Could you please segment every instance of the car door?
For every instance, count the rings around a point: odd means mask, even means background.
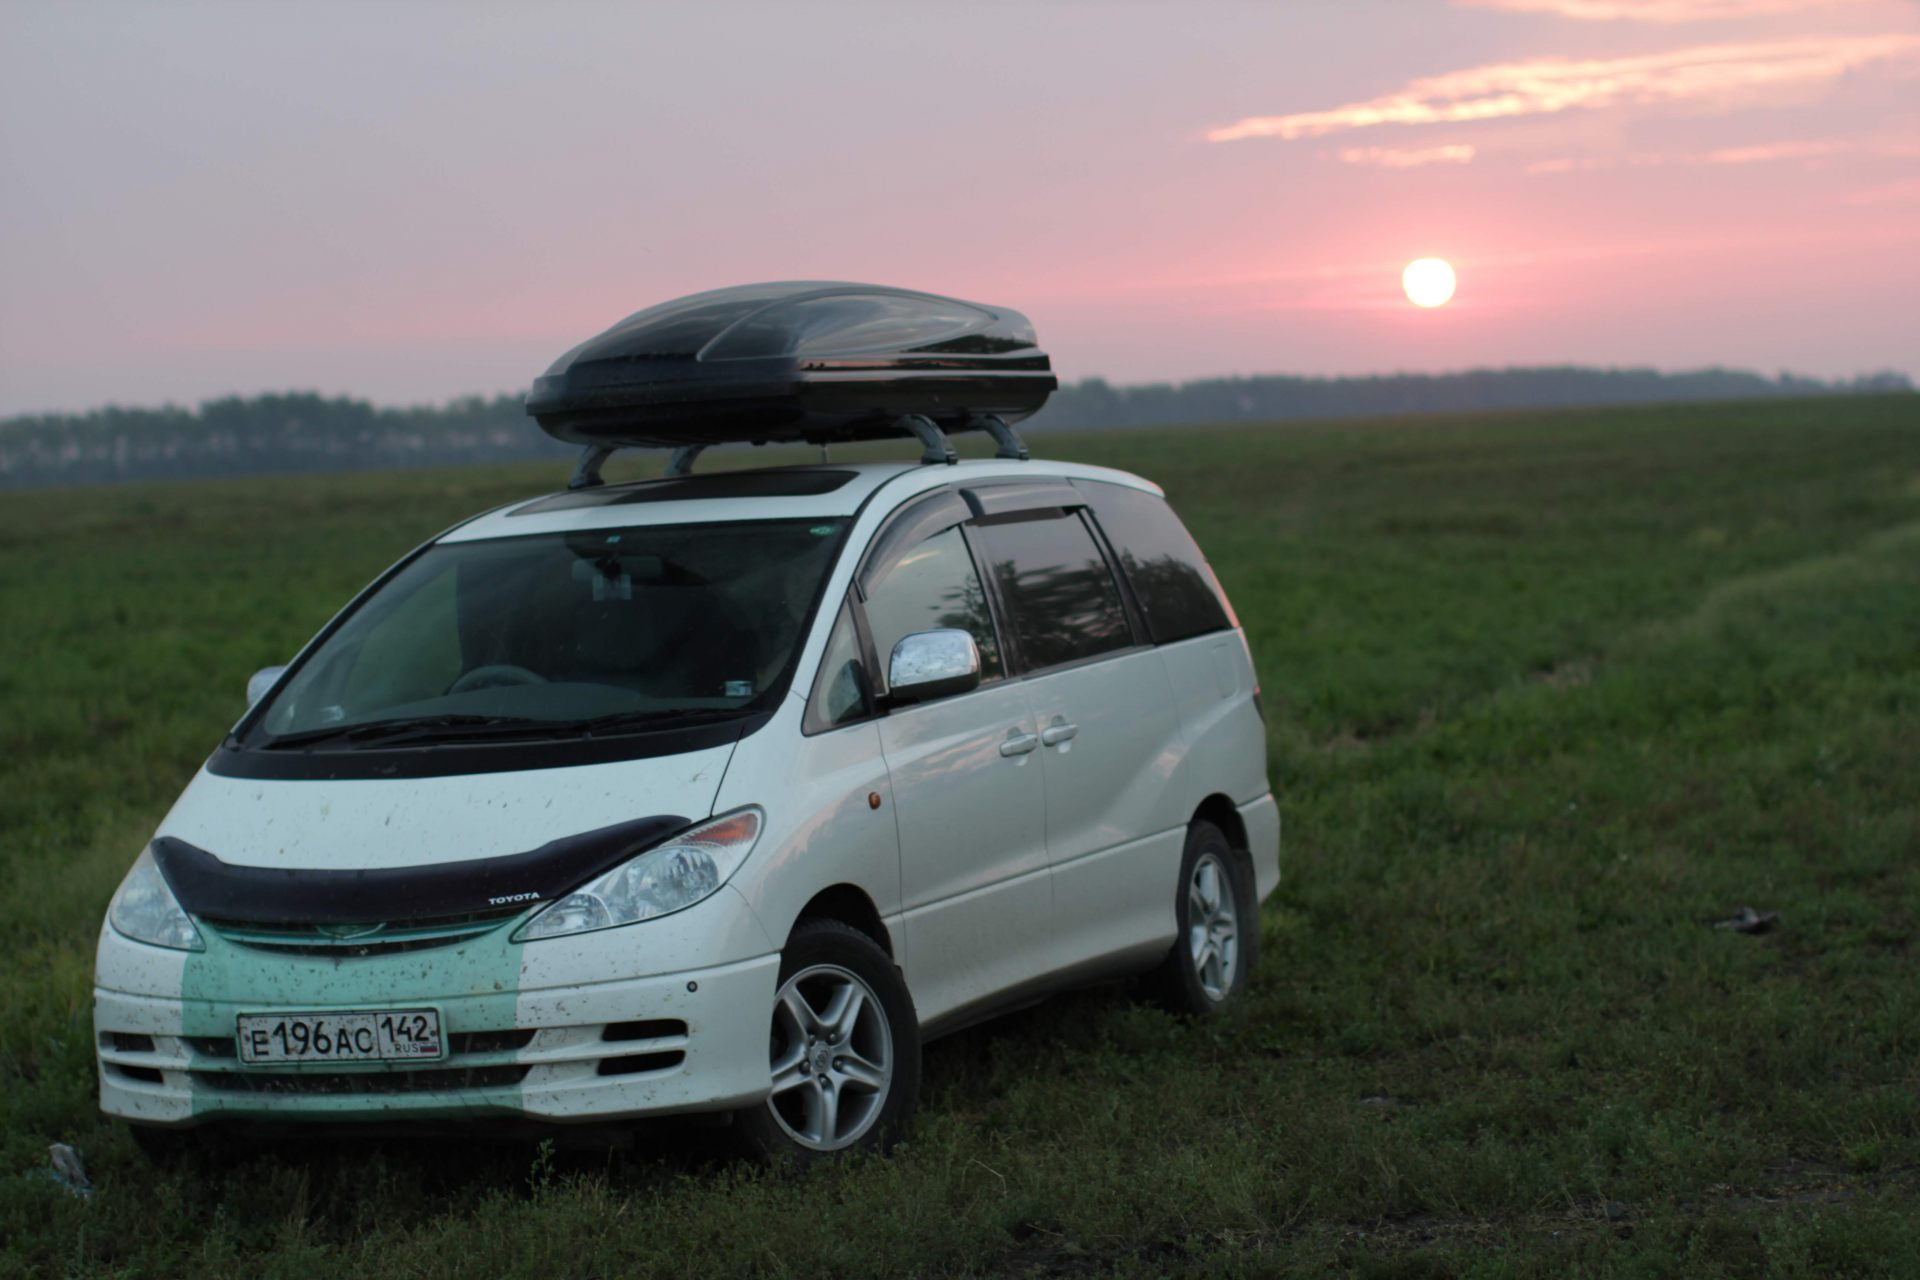
[[[1172,784],[1184,749],[1166,670],[1134,619],[1103,548],[1079,509],[1055,508],[987,516],[974,529],[1041,737],[1046,790],[1046,845],[1053,876],[1056,962],[1065,969],[1150,958],[1166,948],[1175,933],[1174,900],[1186,818]]]
[[[970,631],[981,653],[982,683],[969,693],[889,709],[879,723],[881,744],[890,776],[899,841],[907,977],[922,1021],[932,1021],[1026,981],[1052,968],[1050,875],[1045,844],[1045,795],[1037,732],[1022,684],[1009,678],[985,590],[957,520],[966,512],[959,506],[949,526],[889,551],[861,577],[861,610],[881,685],[894,644],[913,632],[952,627]]]

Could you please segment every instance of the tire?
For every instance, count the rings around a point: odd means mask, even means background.
[[[1198,819],[1188,829],[1176,890],[1175,907],[1178,934],[1169,954],[1152,976],[1151,984],[1158,1001],[1175,1014],[1201,1018],[1215,1016],[1244,991],[1258,956],[1258,902],[1247,861],[1216,825]]]
[[[866,934],[834,920],[813,920],[797,925],[784,950],[770,1026],[770,1071],[774,1090],[764,1103],[737,1113],[735,1130],[749,1153],[762,1158],[788,1157],[810,1164],[856,1150],[885,1150],[905,1128],[916,1105],[920,1081],[921,1049],[918,1022],[907,988],[888,955]]]

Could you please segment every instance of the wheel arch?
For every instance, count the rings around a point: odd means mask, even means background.
[[[871,897],[857,885],[843,882],[820,890],[802,908],[792,925],[795,929],[810,920],[831,919],[846,925],[868,936],[891,958],[897,958],[890,935]]]
[[[1206,797],[1197,808],[1190,822],[1203,820],[1211,823],[1222,831],[1235,851],[1244,859],[1249,858],[1249,841],[1247,829],[1238,808],[1226,795],[1216,792]]]

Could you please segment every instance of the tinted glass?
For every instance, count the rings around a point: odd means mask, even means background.
[[[1080,486],[1093,503],[1095,515],[1120,560],[1156,643],[1167,643],[1236,625],[1223,593],[1201,551],[1170,507],[1152,494],[1118,485],[1087,483]]]
[[[867,683],[857,634],[849,607],[843,606],[828,641],[803,722],[803,732],[815,733],[861,719],[868,711]]]
[[[808,614],[840,542],[845,520],[830,518],[593,530],[436,545],[380,586],[269,699],[256,726],[275,738],[375,725],[470,734],[476,730],[561,732],[605,716],[637,721],[721,717],[768,709],[783,692]],[[345,738],[377,746],[382,737]]]
[[[1089,530],[1077,514],[980,526],[978,533],[1008,615],[1008,621],[1023,668],[1030,670],[1054,666],[1129,646],[1132,638],[1115,581]]]
[[[884,670],[896,643],[910,633],[946,628],[964,629],[972,634],[980,651],[982,681],[991,680],[1003,674],[1001,655],[982,585],[960,530],[956,527],[924,540],[901,557],[868,591],[866,613],[877,659]]]

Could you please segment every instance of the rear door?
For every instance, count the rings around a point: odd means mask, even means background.
[[[1011,659],[1021,674],[1042,741],[1040,753],[1046,777],[1046,846],[1053,877],[1058,966],[1070,968],[1152,957],[1174,937],[1173,902],[1186,818],[1170,785],[1183,749],[1167,674],[1121,588],[1100,541],[1081,509],[1065,506],[985,514],[972,525],[1004,624]]]
[[[1257,684],[1247,645],[1223,590],[1191,534],[1163,498],[1138,489],[1106,482],[1076,481],[1074,487],[1086,495],[1104,541],[1113,552],[1172,686],[1174,707],[1187,748],[1174,788],[1180,807],[1191,813],[1208,794],[1219,793],[1242,805],[1267,793],[1265,730],[1257,703]]]
[[[885,535],[861,578],[862,611],[871,660],[884,699],[884,677],[893,645],[913,632],[952,627],[971,632],[982,655],[982,684],[971,693],[890,709],[878,724],[890,777],[899,836],[907,975],[920,1017],[930,1021],[1033,978],[1054,967],[1051,885],[1045,842],[1046,804],[1037,728],[1022,683],[1010,679],[984,587],[959,523],[967,511],[951,494],[930,503],[935,519],[909,514],[894,525],[910,535],[889,545]],[[952,503],[946,522],[938,518],[941,501]]]

